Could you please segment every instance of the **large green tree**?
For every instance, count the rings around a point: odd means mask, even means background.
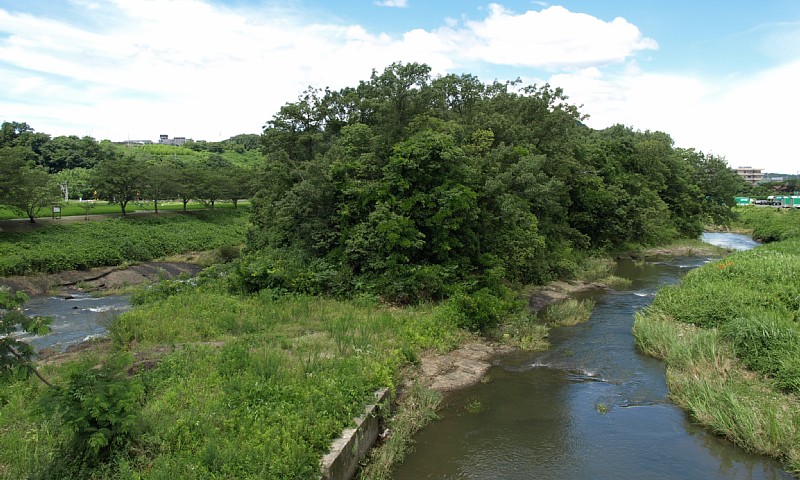
[[[177,193],[178,175],[178,170],[172,162],[160,159],[143,159],[144,163],[143,168],[140,193],[142,197],[152,200],[153,204],[154,212],[158,214],[158,208],[159,202],[173,197]]]
[[[42,208],[51,205],[59,199],[59,188],[55,181],[44,168],[36,163],[37,155],[28,147],[17,146],[0,148],[0,202],[8,206],[29,219],[31,223],[35,223],[35,218]]]
[[[141,157],[133,153],[126,153],[121,156],[104,160],[93,169],[93,183],[99,197],[120,204],[122,215],[126,215],[126,209],[129,202],[137,197],[145,185],[147,166],[146,161]]]

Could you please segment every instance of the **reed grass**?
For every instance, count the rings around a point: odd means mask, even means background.
[[[595,304],[593,300],[586,300],[568,299],[548,306],[544,313],[544,320],[548,323],[564,326],[573,326],[587,321],[590,317]]]
[[[413,435],[430,422],[438,418],[436,412],[442,400],[442,394],[415,382],[409,389],[398,410],[388,423],[388,428],[384,442],[370,453],[369,461],[359,474],[360,480],[387,480],[392,478],[391,474],[394,468],[413,448]]]

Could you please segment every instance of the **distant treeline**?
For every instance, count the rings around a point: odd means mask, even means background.
[[[218,200],[237,200],[249,197],[254,190],[254,169],[264,163],[260,135],[239,135],[223,142],[199,142],[189,141],[182,146],[153,144],[145,145],[121,145],[106,141],[98,142],[91,137],[63,136],[52,138],[48,134],[36,132],[26,123],[4,122],[0,128],[0,203],[10,207],[33,221],[41,209],[61,199],[102,199],[118,203],[124,215],[129,200],[151,200],[157,211],[159,200],[180,199],[185,205],[191,198],[212,205]]]

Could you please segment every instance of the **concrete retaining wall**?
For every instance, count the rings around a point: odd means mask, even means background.
[[[355,419],[356,426],[344,430],[341,437],[334,441],[328,454],[324,456],[321,462],[322,474],[320,478],[324,480],[348,480],[352,479],[360,463],[377,440],[384,422],[388,418],[391,408],[391,402],[389,389],[385,388],[374,392],[375,399],[374,403],[366,406],[364,414]]]

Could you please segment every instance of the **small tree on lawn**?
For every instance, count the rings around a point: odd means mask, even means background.
[[[135,198],[137,192],[142,189],[144,182],[144,173],[146,169],[145,161],[131,154],[126,154],[120,158],[111,158],[103,161],[93,169],[94,183],[100,197],[109,200],[114,200],[120,204],[122,215],[125,215],[128,202]]]

